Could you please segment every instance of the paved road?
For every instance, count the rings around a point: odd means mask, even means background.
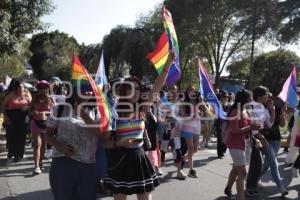
[[[216,159],[216,150],[214,148],[201,150],[195,156],[196,161],[195,164],[199,178],[195,179],[189,178],[184,181],[176,180],[176,170],[171,159],[171,154],[170,153],[167,159],[165,165],[162,169],[164,171],[164,175],[161,181],[161,185],[153,192],[153,199],[199,200],[219,200],[226,199],[223,194],[223,190],[227,180],[227,176],[231,166],[231,160],[228,154],[226,156],[223,160]],[[53,197],[49,188],[48,173],[51,160],[45,161],[45,171],[40,175],[36,176],[32,176],[33,163],[32,158],[32,151],[28,146],[27,151],[27,157],[21,162],[12,166],[7,166],[2,154],[2,159],[0,159],[0,200],[53,200]],[[290,192],[286,199],[296,199],[300,200],[300,178],[295,178],[293,179],[289,177],[289,167],[283,164],[283,159],[286,153],[281,153],[279,157],[280,169],[284,177],[284,181],[288,186]],[[264,187],[261,189],[262,197],[255,199],[281,199],[279,192],[270,178],[269,172],[263,179],[262,183]],[[108,200],[113,198],[109,196],[99,196],[98,199]],[[133,195],[127,199],[136,199]],[[185,169],[186,173],[188,170],[186,167]]]

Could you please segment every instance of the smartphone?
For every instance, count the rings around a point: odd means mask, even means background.
[[[143,138],[142,138],[137,138],[132,141],[138,143],[145,141],[144,140]]]

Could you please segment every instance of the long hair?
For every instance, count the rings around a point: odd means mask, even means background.
[[[23,81],[21,79],[13,78],[10,83],[7,90],[8,93],[12,92],[16,93],[18,89],[23,83]]]
[[[242,108],[243,108],[246,103],[248,103],[248,102],[252,95],[252,92],[248,90],[244,89],[243,89],[237,93],[235,98],[235,102],[234,103],[229,110],[228,115],[228,117],[233,110],[241,109],[241,110],[238,111],[242,112]]]
[[[128,114],[130,113],[124,113],[119,110],[123,110],[125,109],[127,110],[131,107],[127,104],[133,104],[134,111],[137,112],[138,103],[141,103],[141,93],[138,100],[136,103],[131,103],[128,98],[123,98],[127,96],[127,91],[131,89],[132,85],[126,83],[122,83],[119,89],[119,97],[120,97],[116,108],[118,112],[118,115],[122,117],[123,116]],[[141,90],[142,88],[142,84],[141,84],[139,79],[135,77],[129,77],[131,78],[127,78],[123,81],[130,82],[134,82],[138,84]],[[138,112],[140,112],[139,109]]]
[[[189,86],[186,90],[184,94],[185,98],[184,96],[184,102],[187,103],[192,103],[192,101],[193,99],[196,104],[199,103],[199,96],[198,92],[195,91],[195,95],[192,99],[189,94],[190,89],[194,88],[192,87],[194,86]],[[191,107],[188,105],[184,105],[184,111],[186,115],[190,115],[191,113]]]

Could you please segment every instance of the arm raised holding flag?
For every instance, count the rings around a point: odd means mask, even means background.
[[[153,103],[154,99],[154,96],[159,93],[162,88],[165,84],[168,73],[171,66],[175,60],[175,54],[173,51],[169,53],[167,60],[161,74],[158,76],[156,80],[152,90],[150,91],[149,96],[149,97],[146,103]]]

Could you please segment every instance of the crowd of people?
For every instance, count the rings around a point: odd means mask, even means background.
[[[6,91],[6,95],[1,105],[6,133],[8,162],[19,162],[24,156],[25,142],[29,132],[34,150],[34,167],[33,172],[36,176],[42,172],[42,163],[46,150],[52,154],[52,162],[49,175],[51,189],[56,200],[91,199],[96,199],[96,184],[112,192],[114,199],[120,200],[125,199],[129,195],[136,194],[138,199],[151,199],[151,193],[159,184],[159,178],[164,173],[160,167],[164,165],[166,154],[172,152],[174,164],[177,168],[177,179],[198,178],[194,165],[194,156],[198,149],[207,147],[211,136],[215,135],[217,139],[217,157],[222,160],[227,148],[234,164],[228,176],[228,181],[223,193],[231,197],[233,185],[236,181],[237,199],[243,200],[245,195],[253,197],[259,194],[260,180],[270,168],[272,177],[282,197],[288,194],[278,167],[277,155],[281,146],[281,127],[288,127],[290,132],[289,143],[289,151],[285,162],[291,166],[291,172],[294,177],[298,176],[300,165],[299,147],[294,143],[298,129],[299,109],[290,107],[284,102],[270,93],[269,89],[262,86],[256,87],[252,92],[244,89],[235,94],[224,91],[215,91],[224,110],[227,114],[228,118],[219,118],[215,107],[205,101],[195,87],[191,85],[183,92],[179,92],[176,85],[169,88],[163,88],[169,68],[174,59],[174,55],[170,55],[165,68],[156,80],[153,86],[142,85],[136,77],[115,80],[103,87],[112,108],[114,120],[108,132],[102,133],[99,128],[102,119],[92,98],[93,93],[86,88],[80,88],[81,95],[60,82],[59,78],[55,77],[48,82],[44,80],[38,81],[36,85],[37,91],[28,92],[21,80],[13,79]],[[188,166],[188,172],[183,170]],[[203,139],[200,143],[200,134]],[[249,168],[247,173],[247,164]]]

